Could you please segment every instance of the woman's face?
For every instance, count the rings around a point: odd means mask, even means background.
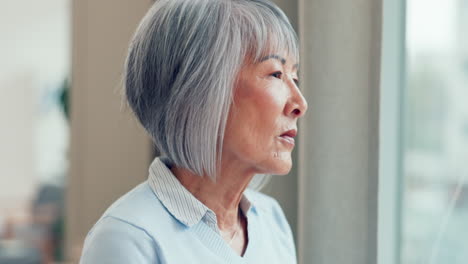
[[[268,174],[287,174],[292,167],[291,153],[294,147],[294,138],[297,132],[297,120],[307,111],[307,102],[298,88],[297,63],[289,56],[271,54],[266,56],[258,63],[245,65],[239,74],[234,89],[234,101],[230,109],[226,127],[223,149],[223,160],[233,161],[238,165],[244,166],[249,172]]]

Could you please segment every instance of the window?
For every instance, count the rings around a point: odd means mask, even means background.
[[[407,0],[390,3],[386,1],[384,8],[386,25],[384,29],[382,78],[381,185],[381,218],[384,214],[384,210],[391,209],[390,220],[383,220],[379,223],[381,231],[380,245],[381,251],[394,257],[395,262],[389,262],[381,255],[380,263],[422,264],[445,263],[455,264],[468,262],[468,253],[466,249],[468,230],[468,165],[468,72],[467,67],[468,41],[468,0],[449,0],[445,1],[429,0]],[[393,243],[387,243],[384,238],[390,238]]]

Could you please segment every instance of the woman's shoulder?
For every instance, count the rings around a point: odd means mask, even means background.
[[[105,212],[88,233],[85,242],[80,263],[113,263],[132,263],[135,261],[143,263],[150,261],[158,263],[157,258],[157,244],[152,235],[147,229],[143,221],[139,220],[134,216],[143,212],[144,208],[149,206],[147,200],[151,200],[151,196],[146,187],[146,183],[142,183],[113,203]]]
[[[80,261],[81,264],[94,263],[145,263],[160,263],[158,258],[159,247],[157,243],[146,230],[122,219],[111,216],[103,216],[88,235],[85,241],[82,254]]]
[[[145,230],[150,234],[156,233],[160,230],[167,230],[174,227],[174,219],[154,193],[147,181],[145,181],[115,201],[104,213],[99,221],[98,221],[90,232],[91,233],[97,226],[102,225],[101,221],[106,218],[111,218],[118,219],[129,224]],[[155,223],[159,223],[156,226]]]
[[[137,263],[145,263],[152,259],[152,263],[158,263],[155,259],[159,248],[158,243],[158,239],[171,230],[177,228],[177,225],[169,215],[146,182],[144,182],[133,189],[113,203],[104,213],[88,233],[84,245],[81,263],[94,263],[98,260],[113,258],[115,257],[116,263],[134,263],[135,259],[147,260]],[[134,259],[129,262],[124,262],[129,258],[126,256],[130,256]]]

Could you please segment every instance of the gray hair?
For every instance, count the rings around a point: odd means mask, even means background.
[[[285,52],[298,60],[298,47],[296,34],[284,13],[276,6],[266,0],[158,0],[151,8],[141,22],[131,42],[125,68],[125,92],[129,105],[143,126],[150,135],[161,154],[169,158],[173,164],[189,170],[198,175],[206,175],[215,180],[220,165],[225,126],[232,101],[236,78],[242,66],[246,63],[256,63],[267,54],[281,54]]]

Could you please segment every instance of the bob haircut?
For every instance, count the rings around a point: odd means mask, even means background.
[[[220,165],[225,126],[232,101],[236,79],[241,67],[247,63],[256,63],[269,54],[287,54],[298,60],[298,46],[296,34],[285,14],[276,6],[266,0],[158,0],[151,8],[141,22],[130,44],[128,55],[126,60],[124,81],[126,97],[131,108],[143,126],[147,130],[159,151],[178,167],[185,168],[198,175],[207,176],[215,180]]]

